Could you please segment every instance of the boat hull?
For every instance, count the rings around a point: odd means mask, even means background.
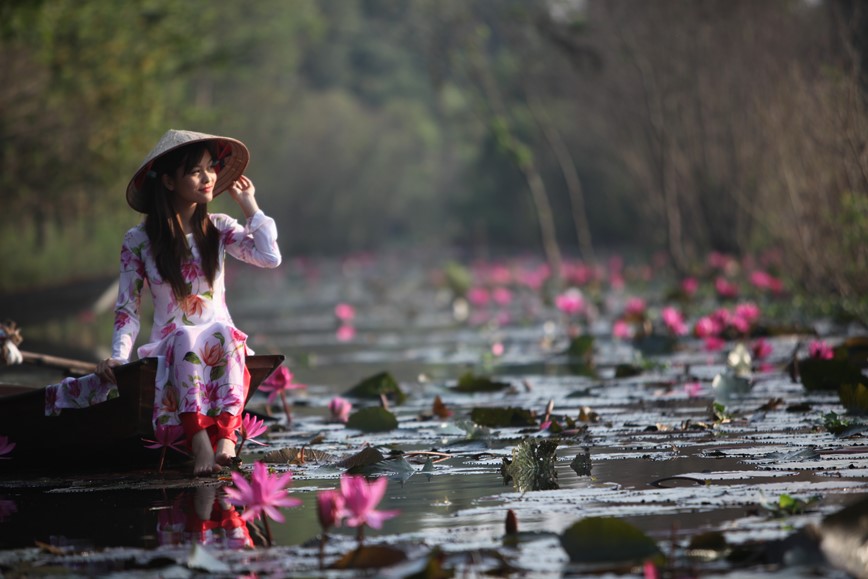
[[[152,422],[156,368],[156,358],[146,358],[114,369],[118,385],[118,396],[105,402],[81,409],[65,409],[57,416],[45,416],[45,389],[6,388],[7,395],[0,397],[0,435],[4,435],[16,444],[9,461],[3,461],[3,471],[12,465],[73,463],[80,464],[95,462],[108,466],[120,463],[144,463],[156,461],[159,452],[144,448],[142,438],[154,439]],[[251,378],[248,400],[258,387],[285,359],[282,355],[248,356],[247,363]]]

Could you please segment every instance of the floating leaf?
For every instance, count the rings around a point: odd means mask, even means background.
[[[332,564],[330,568],[337,569],[377,569],[394,565],[407,559],[406,553],[396,548],[382,545],[375,546],[361,546],[346,554]]]
[[[373,446],[366,446],[359,452],[336,463],[336,465],[342,468],[349,469],[356,467],[374,464],[385,459],[385,455]]]
[[[454,389],[460,392],[489,392],[498,391],[508,387],[509,383],[495,381],[486,376],[476,376],[471,372],[467,372],[460,377]]]
[[[864,414],[868,413],[868,388],[862,383],[856,384],[842,384],[839,389],[839,395],[841,403],[850,413],[857,414]]]
[[[641,374],[645,371],[641,367],[631,364],[620,363],[616,365],[615,370],[615,378],[627,378],[636,376]]]
[[[719,531],[708,531],[691,537],[687,550],[688,556],[706,560],[714,560],[726,554],[731,549],[724,535]]]
[[[403,456],[393,457],[372,464],[356,466],[347,470],[347,474],[356,475],[362,475],[367,477],[378,476],[387,476],[401,481],[405,481],[417,471]]]
[[[446,406],[442,401],[439,395],[435,397],[432,407],[432,413],[436,416],[442,419],[446,419],[452,416],[453,412],[449,409]]]
[[[670,354],[674,352],[677,341],[675,337],[667,335],[653,334],[648,335],[639,335],[633,341],[633,346],[645,356],[658,356]]]
[[[378,399],[383,395],[389,397],[398,405],[402,404],[406,399],[406,395],[401,389],[396,380],[387,372],[382,372],[365,379],[345,393],[345,396],[370,399]]]
[[[348,419],[345,427],[360,430],[363,432],[381,432],[393,430],[398,427],[398,423],[397,419],[393,413],[381,407],[371,407],[361,409],[351,415]]]
[[[540,490],[553,490],[559,488],[555,466],[558,441],[550,439],[543,440],[535,439],[528,439],[523,441],[512,450],[512,460],[504,459],[501,472],[507,481],[511,480],[516,489],[521,492]]]
[[[853,365],[846,359],[829,359],[807,358],[798,361],[798,372],[802,383],[805,389],[810,391],[823,390],[837,391],[842,384],[857,384],[864,380],[859,368]]]
[[[471,420],[477,425],[489,427],[514,427],[537,426],[537,422],[534,414],[530,411],[522,408],[512,407],[496,407],[490,408],[476,407],[471,410]]]
[[[620,519],[603,517],[589,517],[575,523],[565,530],[560,537],[561,544],[572,562],[581,563],[619,563],[634,562],[662,556],[657,544],[638,528]]]
[[[578,453],[570,464],[570,467],[580,476],[590,476],[592,466],[589,448],[583,448],[582,452]]]
[[[307,447],[295,448],[288,447],[265,453],[262,459],[265,463],[280,464],[301,464],[309,462],[316,463],[330,463],[336,459],[334,455]]]

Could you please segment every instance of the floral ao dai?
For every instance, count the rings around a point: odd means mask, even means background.
[[[211,213],[210,218],[221,234],[218,267],[213,285],[209,284],[202,268],[200,255],[191,235],[187,236],[192,256],[182,263],[182,273],[191,293],[181,300],[177,300],[169,283],[163,281],[157,269],[150,243],[142,224],[126,232],[122,248],[118,298],[116,306],[112,358],[129,360],[140,326],[140,308],[142,291],[147,284],[154,303],[154,319],[149,341],[137,349],[138,358],[156,357],[158,361],[154,413],[155,426],[180,425],[179,414],[189,412],[212,416],[224,413],[239,415],[245,403],[245,357],[253,352],[246,345],[247,336],[235,327],[225,302],[224,253],[259,267],[276,267],[281,261],[274,221],[259,211],[249,219],[246,228],[227,215]],[[77,379],[68,379],[47,391],[46,414],[56,414],[62,408],[73,408],[91,405],[115,396],[118,392],[112,385],[103,383],[96,374]]]

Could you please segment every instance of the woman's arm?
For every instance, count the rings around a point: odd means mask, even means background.
[[[132,235],[128,233],[125,237],[121,252],[118,296],[115,308],[115,318],[112,345],[112,354],[110,358],[99,363],[96,373],[105,379],[115,383],[114,375],[111,368],[128,362],[131,355],[132,349],[140,329],[140,320],[139,311],[141,300],[141,293],[144,283],[145,274],[144,263],[141,257],[143,242],[135,246]]]
[[[226,251],[235,258],[260,267],[273,268],[279,266],[282,259],[277,242],[277,231],[274,221],[260,210],[255,199],[255,188],[249,178],[242,176],[227,190],[238,204],[247,218],[247,226],[242,226],[235,220],[227,216],[222,216],[215,223],[222,235]]]

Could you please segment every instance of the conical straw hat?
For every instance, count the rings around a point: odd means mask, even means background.
[[[129,205],[134,209],[142,213],[147,213],[147,203],[141,190],[148,172],[152,167],[157,158],[179,147],[200,141],[216,141],[218,150],[217,157],[214,161],[217,172],[217,179],[214,189],[214,198],[225,190],[242,175],[249,161],[249,151],[243,143],[235,139],[190,131],[172,129],[166,132],[145,159],[131,180],[127,188],[126,197]]]

